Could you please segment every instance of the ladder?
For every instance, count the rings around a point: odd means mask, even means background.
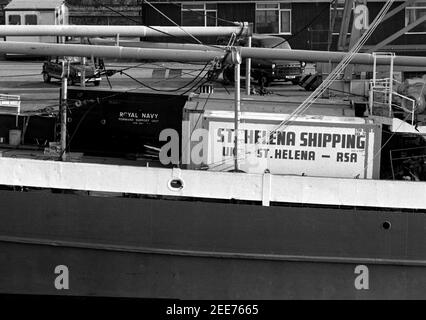
[[[394,82],[396,81],[393,77],[395,54],[390,52],[373,52],[373,71],[372,80],[370,80],[369,103],[369,111],[370,115],[374,115],[373,110],[375,106],[387,107],[389,119],[393,117],[393,107],[397,107],[407,113],[411,114],[411,124],[414,125],[415,111],[416,104],[415,100],[394,91]],[[389,76],[384,78],[378,77],[377,64],[377,60],[389,60]],[[394,98],[398,98],[401,102],[401,105],[393,104]],[[406,106],[410,106],[410,108],[403,107]]]

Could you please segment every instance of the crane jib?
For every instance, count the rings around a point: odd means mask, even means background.
[[[0,53],[22,53],[30,55],[92,56],[98,57],[144,59],[178,61],[207,62],[217,59],[223,59],[226,55],[226,49],[214,48],[204,46],[202,50],[193,50],[136,48],[117,46],[86,45],[76,44],[62,44],[31,42],[19,42],[5,41],[0,43]],[[316,62],[340,62],[345,56],[346,52],[277,49],[240,47],[241,57],[246,58],[283,59]],[[394,65],[403,66],[426,66],[426,57],[414,56],[396,56],[394,59]],[[364,53],[356,53],[350,63],[373,65],[373,54]],[[377,60],[377,64],[389,64],[389,58],[384,57]]]

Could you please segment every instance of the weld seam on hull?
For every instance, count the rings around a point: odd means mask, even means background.
[[[225,258],[232,259],[262,260],[281,261],[308,262],[336,263],[357,264],[371,264],[405,266],[422,267],[426,267],[426,260],[420,260],[386,259],[360,258],[336,257],[320,256],[269,254],[247,253],[214,252],[193,250],[159,249],[157,248],[126,246],[122,245],[98,244],[71,241],[55,240],[50,240],[37,238],[5,236],[0,236],[0,242],[34,245],[43,245],[57,247],[63,247],[96,250],[135,253],[170,255],[199,257],[223,259]]]

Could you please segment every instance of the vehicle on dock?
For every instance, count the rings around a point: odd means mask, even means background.
[[[295,85],[298,84],[303,74],[304,69],[306,62],[281,60],[257,59],[252,59],[251,66],[251,75],[257,82],[261,86],[267,86],[274,81],[280,81],[291,82]],[[291,46],[285,39],[276,36],[262,35],[257,35],[252,37],[252,47],[267,48],[273,48],[291,50]],[[223,77],[225,82],[232,83],[234,80],[234,71],[232,66],[226,66],[223,72]],[[241,67],[241,74],[243,77],[246,73],[246,62],[242,60]],[[240,45],[244,45],[246,43],[240,43]]]
[[[85,72],[85,83],[92,82],[95,86],[99,86],[101,79],[101,69],[93,63],[87,63],[83,64],[79,58],[72,58],[69,65],[70,67],[68,77],[68,84],[73,85],[81,82],[81,78]],[[52,78],[61,79],[63,72],[63,58],[57,57],[51,57],[46,61],[45,61],[42,68],[43,80],[45,83],[49,83]]]

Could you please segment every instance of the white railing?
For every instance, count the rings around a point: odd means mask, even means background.
[[[17,114],[17,116],[20,112],[21,103],[20,96],[18,95],[12,95],[0,94],[0,112],[4,112]]]
[[[415,120],[416,102],[415,100],[403,95],[393,91],[393,83],[400,83],[394,79],[386,78],[381,79],[374,79],[370,81],[369,104],[369,111],[372,116],[373,112],[374,105],[381,105],[388,106],[388,116],[393,118],[393,113],[392,108],[397,108],[409,114],[411,119],[411,125],[414,125]],[[399,104],[393,103],[395,96],[402,102]],[[404,105],[412,106],[410,108],[404,107]],[[404,100],[407,103],[403,103]]]
[[[395,96],[399,97],[401,100],[401,105],[396,105],[396,107],[404,111],[405,112],[410,114],[411,112],[411,125],[414,125],[415,119],[415,114],[416,102],[415,100],[408,97],[400,94],[396,92],[393,92],[391,97]],[[403,100],[407,101],[411,106],[411,110],[404,107],[402,102]]]

